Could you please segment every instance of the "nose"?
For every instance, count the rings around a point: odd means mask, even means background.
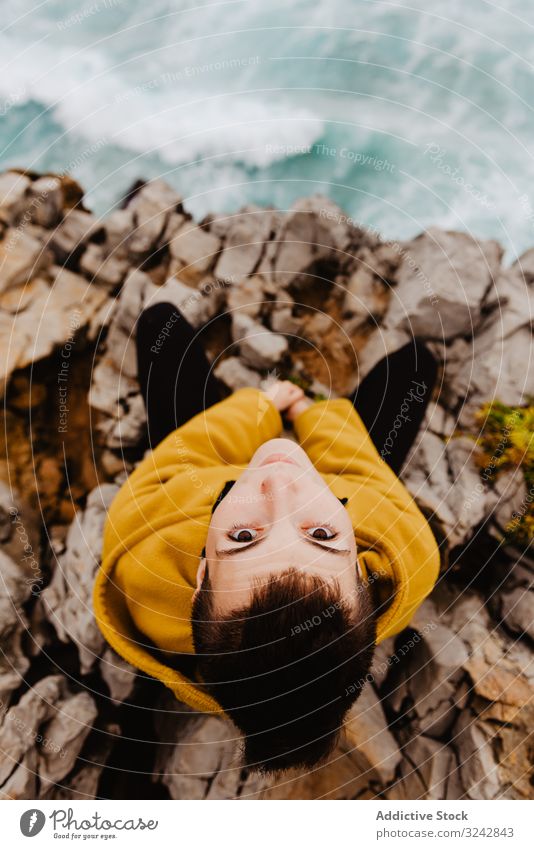
[[[293,473],[287,469],[281,467],[284,465],[280,463],[276,469],[272,467],[269,470],[263,477],[261,484],[261,490],[264,495],[269,496],[273,499],[280,497],[284,498],[294,493],[297,487],[297,481]]]

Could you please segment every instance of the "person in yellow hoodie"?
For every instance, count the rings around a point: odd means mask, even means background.
[[[122,486],[110,508],[105,529],[102,562],[94,584],[94,607],[97,623],[110,645],[127,661],[169,687],[178,699],[196,711],[220,713],[233,721],[244,737],[244,761],[249,768],[267,772],[298,766],[308,768],[326,758],[334,746],[346,713],[368,679],[375,645],[406,627],[419,604],[432,589],[439,571],[439,550],[428,523],[397,476],[416,435],[437,374],[434,362],[424,347],[415,342],[376,366],[352,397],[313,402],[289,381],[271,381],[262,389],[246,387],[223,399],[198,335],[172,305],[159,303],[143,311],[137,327],[138,374],[147,412],[149,444],[153,447]],[[293,427],[295,440],[280,438],[284,424]]]

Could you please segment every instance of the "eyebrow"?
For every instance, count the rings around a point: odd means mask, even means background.
[[[247,545],[229,549],[222,549],[216,550],[216,556],[221,560],[248,550],[260,544],[267,538],[263,537],[253,541]],[[303,538],[303,541],[320,549],[336,555],[342,555],[344,556],[350,554],[350,549],[340,549],[324,545],[317,541],[307,538]]]

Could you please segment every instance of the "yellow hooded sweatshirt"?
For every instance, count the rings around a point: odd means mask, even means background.
[[[226,481],[237,479],[261,444],[282,434],[281,415],[265,394],[256,388],[245,388],[206,410],[170,434],[144,459],[120,489],[111,506],[105,527],[102,563],[95,582],[93,602],[97,623],[107,641],[125,660],[170,688],[178,700],[199,711],[222,713],[222,708],[204,689],[163,661],[177,653],[193,655],[191,609],[199,559],[206,540],[213,504]],[[337,498],[348,498],[346,505],[354,529],[359,561],[365,577],[393,586],[393,601],[378,618],[377,642],[407,627],[414,612],[435,584],[439,569],[439,551],[431,530],[409,493],[377,452],[359,416],[347,398],[317,402],[297,416],[294,425],[295,436]]]

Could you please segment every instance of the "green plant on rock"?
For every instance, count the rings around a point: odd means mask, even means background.
[[[291,374],[286,378],[290,381],[301,388],[314,402],[325,400],[327,400],[327,396],[322,393],[311,393],[312,381],[303,377],[298,374]]]
[[[520,546],[528,545],[534,538],[534,404],[513,408],[500,402],[496,401],[483,405],[477,414],[477,423],[481,430],[477,440],[480,450],[477,460],[483,479],[489,482],[496,479],[499,473],[505,470],[520,467],[525,481],[526,493],[521,505],[513,512],[505,531],[505,540]]]

